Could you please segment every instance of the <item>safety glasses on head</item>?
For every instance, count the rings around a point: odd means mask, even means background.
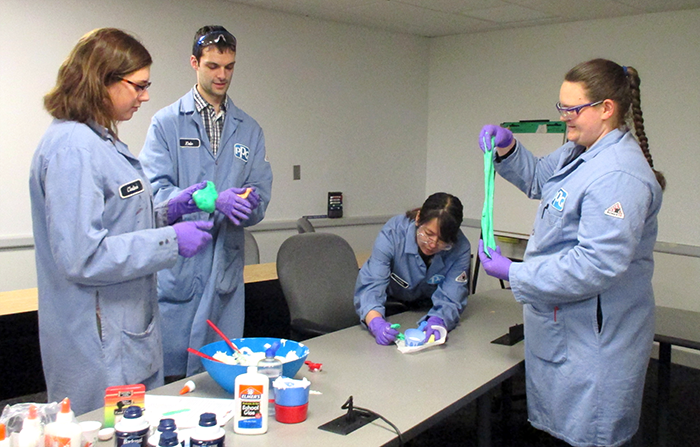
[[[605,100],[599,100],[601,101],[592,102],[580,105],[568,107],[563,107],[561,103],[557,102],[555,106],[562,119],[570,119],[574,118],[580,114],[581,110],[587,107],[591,107],[596,106],[602,104]]]
[[[224,43],[231,47],[235,52],[236,44],[236,38],[230,33],[226,31],[213,31],[200,37],[197,41],[196,46],[202,48],[212,45]]]

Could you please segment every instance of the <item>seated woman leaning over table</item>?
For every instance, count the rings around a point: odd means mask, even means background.
[[[354,302],[357,314],[380,345],[388,345],[394,342],[399,333],[385,318],[385,306],[387,299],[404,303],[410,308],[429,308],[427,314],[417,322],[426,321],[426,342],[432,334],[437,342],[440,338],[439,325],[449,331],[455,327],[466,305],[469,292],[470,244],[460,229],[463,217],[463,207],[458,197],[440,191],[428,197],[421,207],[391,218],[382,229],[376,240],[370,257],[360,270],[356,284]]]

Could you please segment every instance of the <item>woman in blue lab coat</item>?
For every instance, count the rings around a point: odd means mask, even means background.
[[[211,236],[206,231],[211,225],[206,222],[191,222],[155,228],[166,221],[166,215],[194,211],[191,192],[204,185],[194,185],[188,192],[165,204],[154,213],[150,184],[137,160],[117,135],[116,122],[129,120],[148,96],[151,55],[135,38],[117,29],[96,29],[82,37],[59,70],[56,87],[44,97],[45,108],[55,118],[40,142],[33,158],[30,175],[30,188],[38,281],[40,346],[49,402],[69,397],[74,411],[78,415],[103,406],[107,386],[144,383],[149,389],[163,384],[163,359],[155,277],[158,270],[174,265],[179,255],[192,256],[210,242]]]
[[[415,209],[394,217],[387,222],[376,239],[371,256],[362,267],[357,278],[354,300],[356,311],[362,323],[366,325],[378,344],[387,345],[394,341],[399,332],[385,319],[385,304],[388,297],[393,300],[414,304],[426,303],[430,310],[418,323],[426,321],[426,341],[432,334],[439,340],[438,325],[450,331],[458,324],[460,316],[466,306],[469,289],[471,246],[469,242],[460,229],[463,217],[463,208],[459,198],[446,193],[440,192],[429,196],[420,209]]]
[[[479,256],[488,274],[509,281],[515,298],[524,305],[526,374],[528,411],[531,424],[574,446],[617,446],[627,443],[638,429],[645,377],[654,334],[653,249],[657,234],[657,215],[661,206],[665,177],[654,169],[643,124],[637,70],[602,59],[580,63],[566,74],[556,107],[567,127],[568,143],[539,160],[514,139],[510,131],[493,125],[484,126],[480,139],[482,150],[495,138],[495,164],[497,172],[524,192],[528,197],[541,200],[523,262],[512,263],[497,250],[490,250],[491,258],[487,257],[480,242]],[[629,112],[634,124],[636,139],[625,123]]]

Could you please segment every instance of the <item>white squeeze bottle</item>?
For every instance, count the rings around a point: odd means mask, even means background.
[[[247,372],[236,377],[234,384],[234,419],[233,428],[235,433],[242,434],[262,434],[267,432],[268,424],[268,398],[269,378],[266,376],[257,372],[257,367],[253,366],[248,366]]]
[[[82,430],[80,426],[75,420],[73,411],[71,411],[69,398],[65,398],[61,403],[61,411],[57,413],[55,422],[48,423],[44,429],[45,447],[81,447],[82,443]]]
[[[38,416],[36,405],[30,404],[27,417],[23,421],[22,427],[18,435],[18,447],[38,447],[42,434],[42,429],[41,422]],[[42,441],[41,447],[43,447],[43,443]]]

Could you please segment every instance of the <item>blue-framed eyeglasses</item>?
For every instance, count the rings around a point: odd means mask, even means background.
[[[562,119],[570,119],[575,117],[579,115],[582,109],[587,107],[591,107],[596,106],[604,102],[604,99],[599,101],[593,102],[571,107],[563,107],[561,103],[557,102],[555,106]]]
[[[133,86],[138,96],[144,93],[152,84],[152,82],[147,82],[144,84],[139,84],[124,78],[119,78],[120,80],[125,82]]]
[[[223,42],[229,45],[235,51],[236,46],[237,42],[235,37],[230,33],[226,31],[214,31],[200,37],[197,41],[196,45],[203,48],[214,44],[218,44]]]

